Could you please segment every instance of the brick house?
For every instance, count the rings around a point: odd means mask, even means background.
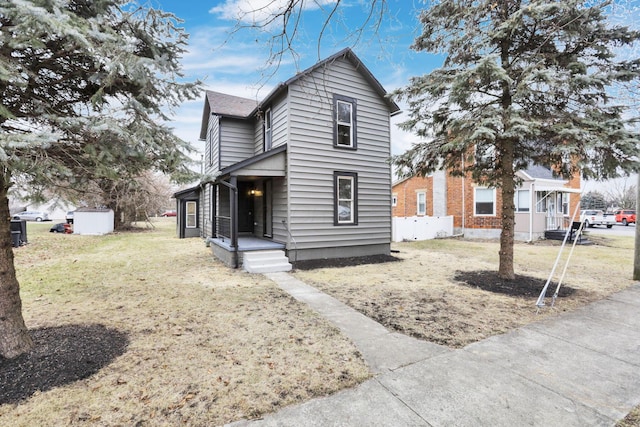
[[[470,238],[498,238],[501,231],[501,215],[502,195],[500,189],[483,187],[475,184],[469,175],[465,177],[453,177],[441,170],[426,177],[416,176],[396,182],[392,188],[392,213],[394,217],[433,216],[452,216],[455,234],[461,233]],[[516,209],[515,220],[515,239],[529,241],[544,237],[547,230],[563,230],[570,226],[571,216],[580,201],[580,177],[576,176],[570,180],[564,180],[554,177],[550,169],[539,166],[534,166],[516,173],[523,181],[516,189],[515,202]]]

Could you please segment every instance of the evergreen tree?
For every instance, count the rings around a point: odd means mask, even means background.
[[[640,59],[618,60],[613,52],[617,48],[633,46],[640,37],[640,32],[609,24],[606,15],[615,4],[611,1],[545,0],[532,1],[520,0],[487,1],[463,0],[437,0],[421,13],[422,34],[416,39],[412,48],[418,51],[447,54],[443,66],[426,75],[412,78],[408,86],[398,91],[396,95],[408,103],[409,118],[402,127],[428,138],[392,160],[402,175],[426,174],[442,167],[458,175],[471,175],[476,182],[500,188],[502,192],[499,276],[513,280],[514,208],[514,191],[517,184],[516,172],[533,164],[547,166],[565,178],[580,172],[586,178],[608,178],[636,168],[639,139],[623,118],[627,108],[615,99],[621,85],[635,83],[640,75]]]
[[[597,191],[591,191],[586,193],[581,196],[581,210],[590,209],[603,210],[603,211],[607,209],[607,202],[605,196],[601,193]]]
[[[157,170],[178,175],[188,173],[185,163],[189,146],[172,134],[171,129],[159,123],[167,119],[162,108],[171,108],[197,95],[198,83],[178,83],[181,76],[179,60],[185,48],[187,37],[174,16],[124,0],[7,0],[0,4],[0,169],[0,356],[10,358],[28,351],[33,346],[22,317],[18,283],[15,273],[9,228],[8,190],[17,180],[35,189],[62,189],[66,186],[82,187],[104,178],[139,176],[144,170]]]

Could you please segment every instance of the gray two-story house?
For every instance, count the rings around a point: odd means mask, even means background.
[[[385,254],[390,252],[391,220],[390,117],[399,112],[399,107],[387,95],[382,86],[350,49],[345,49],[280,84],[262,102],[211,91],[206,93],[200,137],[205,141],[204,169],[207,180],[200,185],[198,227],[215,254],[230,266],[237,267],[248,263],[249,255],[266,250],[281,250],[290,261]]]

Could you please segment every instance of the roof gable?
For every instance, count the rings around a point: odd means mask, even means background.
[[[213,91],[206,91],[206,97],[210,109],[210,113],[223,116],[238,118],[248,118],[257,106],[258,102],[255,100],[222,93]]]
[[[350,48],[346,48],[319,62],[277,86],[260,102],[250,99],[213,91],[206,91],[200,135],[201,140],[205,139],[208,126],[209,117],[213,114],[220,116],[241,119],[248,119],[288,88],[292,84],[320,68],[329,66],[338,59],[343,58],[349,60],[358,72],[362,75],[372,88],[384,101],[388,108],[391,115],[395,115],[401,112],[399,106],[388,96],[386,91],[380,83],[360,60]]]
[[[256,100],[236,96],[213,91],[206,91],[202,120],[201,124],[200,139],[205,140],[209,121],[209,117],[213,114],[219,116],[232,118],[245,119],[250,117],[258,104]]]
[[[359,71],[375,92],[382,98],[389,109],[392,116],[401,112],[399,106],[388,96],[386,91],[380,83],[350,48],[346,48],[317,63],[311,67],[295,75],[295,76],[280,84],[268,95],[265,98],[258,106],[259,108],[268,103],[278,96],[292,84],[320,68],[328,66],[338,59],[345,58],[351,62],[357,71]]]
[[[519,171],[526,179],[535,181],[536,180],[554,181],[560,183],[566,183],[567,181],[562,178],[554,174],[552,170],[544,166],[538,165],[531,165],[524,169]]]

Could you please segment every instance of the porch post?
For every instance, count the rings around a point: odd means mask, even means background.
[[[210,200],[211,204],[210,205],[212,222],[211,227],[212,227],[211,232],[211,237],[215,239],[218,237],[218,232],[217,203],[218,203],[217,199],[219,191],[219,185],[217,183],[209,185],[210,192]]]
[[[230,192],[230,206],[231,228],[231,246],[235,249],[237,254],[238,238],[238,199],[237,180],[237,176],[230,176],[229,182],[233,188]]]

